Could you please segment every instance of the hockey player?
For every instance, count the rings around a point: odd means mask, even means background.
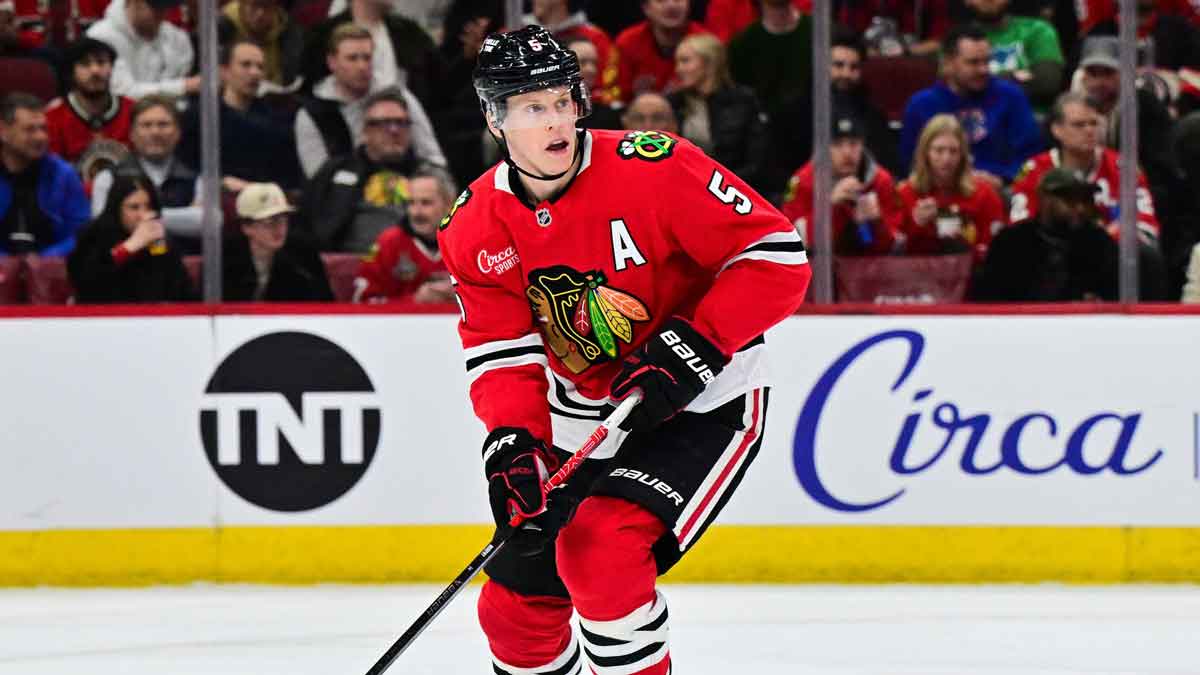
[[[662,674],[670,671],[667,604],[654,584],[699,538],[727,501],[760,447],[767,401],[763,332],[799,306],[811,276],[801,239],[785,218],[737,177],[686,141],[663,133],[576,130],[591,103],[575,57],[542,28],[530,27],[484,40],[473,79],[490,129],[506,158],[466,188],[439,227],[440,245],[463,311],[460,330],[474,410],[488,430],[482,457],[498,538],[510,534],[510,513],[524,522],[490,565],[477,610],[499,674],[540,675],[581,673],[585,657],[597,674]],[[616,434],[560,488],[543,500],[540,484],[620,400],[636,389],[644,396]],[[569,625],[573,607],[580,614],[582,650]]]

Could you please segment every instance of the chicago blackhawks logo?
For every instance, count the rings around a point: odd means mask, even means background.
[[[469,188],[465,188],[463,192],[458,197],[446,215],[442,219],[439,225],[439,230],[443,230],[448,227],[452,219],[460,208],[466,204],[472,196],[472,192]]]
[[[656,131],[630,131],[619,142],[617,148],[618,155],[624,159],[637,158],[648,161],[659,161],[670,157],[678,141],[672,137],[664,133]]]
[[[573,373],[579,373],[596,363],[613,360],[618,357],[618,340],[630,345],[633,338],[633,322],[647,322],[650,317],[645,305],[631,294],[608,287],[606,277],[598,270],[582,273],[565,266],[556,266],[532,271],[526,295],[537,318],[545,341],[555,356]]]

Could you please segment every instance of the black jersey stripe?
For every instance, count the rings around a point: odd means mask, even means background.
[[[552,375],[555,385],[555,394],[558,401],[563,407],[571,408],[581,412],[590,412],[599,413],[603,412],[611,407],[608,403],[596,404],[587,404],[577,402],[569,398],[565,386],[562,381],[557,375]]]
[[[790,252],[801,253],[806,251],[802,241],[798,240],[793,241],[777,242],[765,242],[752,245],[743,250],[742,253],[754,252],[758,251],[765,252]]]
[[[630,643],[630,641],[599,635],[588,630],[580,624],[580,628],[583,639],[590,644],[599,647],[611,647],[625,645]]]
[[[466,369],[468,372],[485,363],[490,361],[524,355],[537,355],[544,356],[544,345],[516,347],[500,350],[475,357],[466,361]]]
[[[658,618],[643,626],[634,630],[637,631],[652,631],[656,630],[660,627],[667,621],[669,614],[668,609],[666,607]]]
[[[593,665],[601,667],[615,667],[628,665],[636,663],[648,657],[653,654],[664,646],[666,642],[657,642],[649,644],[645,647],[627,655],[607,657],[599,656],[595,654],[590,650],[585,647],[584,650]]]
[[[599,411],[595,413],[587,413],[575,412],[564,410],[550,403],[549,408],[551,413],[558,416],[570,419],[586,420],[593,421],[602,419],[602,415]]]

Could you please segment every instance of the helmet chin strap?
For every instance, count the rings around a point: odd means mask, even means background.
[[[497,144],[501,150],[506,164],[521,174],[535,180],[546,181],[555,181],[569,174],[581,156],[582,152],[582,143],[577,136],[576,143],[576,148],[571,162],[568,168],[562,172],[550,175],[541,175],[532,173],[523,169],[513,160],[509,151],[507,141],[503,130],[499,130],[500,137],[498,140],[494,134],[493,139]]]

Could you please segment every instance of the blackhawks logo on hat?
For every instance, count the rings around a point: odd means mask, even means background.
[[[573,373],[581,372],[596,363],[618,358],[618,340],[630,345],[633,339],[633,322],[646,322],[650,320],[649,312],[641,301],[629,293],[609,287],[605,275],[598,269],[583,273],[562,265],[535,270],[530,273],[526,295],[537,318],[545,341],[554,355]]]
[[[678,142],[676,139],[662,132],[654,131],[631,131],[620,140],[617,146],[617,154],[624,159],[637,158],[648,161],[659,161],[670,157]]]

